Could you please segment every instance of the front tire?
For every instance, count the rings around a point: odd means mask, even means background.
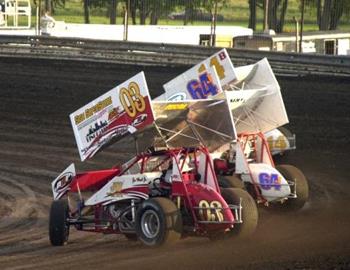
[[[291,192],[296,194],[297,198],[290,198],[285,202],[281,204],[275,204],[273,208],[281,209],[285,209],[288,211],[295,211],[301,209],[305,204],[308,199],[309,195],[309,188],[307,180],[304,174],[297,168],[291,165],[279,165],[275,167],[282,175],[287,181],[291,181],[294,185],[291,186]],[[295,189],[296,186],[296,191]]]
[[[61,246],[66,244],[68,240],[69,234],[69,225],[67,220],[69,216],[69,211],[68,202],[65,200],[59,200],[57,201],[53,201],[51,205],[49,221],[49,237],[50,241],[53,246]]]
[[[182,232],[182,219],[181,214],[174,203],[170,200],[166,198],[161,197],[157,197],[144,201],[141,206],[137,213],[136,218],[136,232],[138,237],[140,241],[144,243],[145,245],[153,247],[172,243],[180,239]]]
[[[258,221],[258,210],[256,204],[254,200],[248,192],[239,188],[223,188],[221,191],[223,197],[228,204],[239,205],[241,198],[242,200],[242,219],[243,223],[236,223],[233,229],[229,232],[229,236],[234,236],[242,238],[248,237],[253,234],[257,227]]]

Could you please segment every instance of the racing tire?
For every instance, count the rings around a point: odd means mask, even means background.
[[[295,192],[298,198],[291,198],[287,200],[283,203],[275,203],[272,205],[274,209],[281,210],[292,211],[296,211],[302,208],[305,204],[308,199],[309,195],[309,188],[307,180],[304,174],[299,169],[294,166],[290,165],[279,165],[275,167],[282,175],[287,181],[294,182],[295,186],[291,186],[291,192],[293,193]],[[296,193],[294,190],[296,185]]]
[[[217,176],[219,185],[219,187],[224,188],[237,188],[244,189],[244,184],[243,182],[238,176],[234,175],[230,175],[228,176]]]
[[[135,229],[139,240],[147,246],[154,247],[166,244],[170,244],[180,239],[182,232],[182,217],[180,212],[174,203],[169,199],[162,197],[147,199],[142,203],[136,215],[136,222]]]
[[[255,201],[250,194],[246,191],[242,189],[238,188],[221,188],[221,193],[227,204],[239,205],[241,197],[242,201],[242,219],[243,223],[236,223],[233,228],[226,235],[231,236],[242,238],[248,237],[254,233],[257,227],[258,221],[258,210]],[[234,214],[234,209],[233,212]]]
[[[49,221],[49,237],[50,241],[53,246],[61,246],[66,244],[68,240],[69,234],[69,225],[67,221],[67,220],[69,216],[69,211],[68,202],[65,200],[56,200],[58,201],[53,201],[51,205]]]

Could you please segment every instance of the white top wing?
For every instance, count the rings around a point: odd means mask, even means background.
[[[231,109],[238,133],[247,132],[253,132],[260,131],[264,133],[284,125],[289,122],[280,90],[280,87],[266,58],[265,58],[253,65],[235,68],[238,80],[233,84],[230,85],[232,91],[226,91],[230,101]]]
[[[236,127],[238,133],[247,132],[267,132],[288,123],[288,118],[280,91],[280,87],[266,58],[265,58],[255,64],[238,67],[233,70],[233,65],[226,64],[222,66],[221,73],[227,75],[226,80],[220,80],[221,88],[227,91],[227,96],[229,100],[230,108]],[[225,57],[225,63],[231,62],[226,51],[221,51],[212,57],[205,60],[168,83],[164,85],[166,92],[155,100],[178,100],[195,99],[196,97],[189,94],[190,83],[194,78],[199,76],[199,66],[208,65],[212,59],[218,61],[220,53],[224,53]],[[220,99],[224,98],[219,91],[217,95],[207,95],[203,98],[213,99],[211,98]],[[216,67],[212,73],[212,77],[216,77]]]
[[[214,96],[222,91],[221,86],[233,83],[236,79],[234,68],[226,50],[227,49],[223,49],[206,59],[172,80],[162,86],[165,88],[165,99],[171,101],[197,99],[205,99],[209,97]]]

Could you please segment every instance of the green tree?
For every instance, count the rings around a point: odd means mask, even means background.
[[[89,10],[90,4],[90,0],[83,0],[84,14],[84,22],[85,24],[89,24],[90,22],[90,15]]]
[[[278,33],[283,32],[284,22],[285,24],[285,18],[288,6],[288,0],[268,0],[268,29],[272,29]],[[249,17],[249,22],[248,27],[254,30],[256,29],[256,13],[258,8],[265,10],[265,6],[266,0],[248,0],[250,14]]]
[[[110,0],[110,5],[108,7],[108,11],[110,20],[110,24],[116,24],[117,12],[117,7],[118,1],[116,0]]]
[[[44,3],[44,11],[47,11],[51,13],[52,14],[56,13],[55,12],[55,8],[58,7],[64,7],[65,5],[65,0],[45,0]]]
[[[136,24],[136,16],[138,5],[138,1],[136,0],[130,0],[130,5],[129,9],[131,18],[132,18],[132,22],[135,26]]]
[[[103,0],[83,0],[84,10],[84,19],[85,23],[90,23],[89,14],[90,7],[91,8],[106,8],[107,12],[106,11],[106,15],[110,20],[110,24],[116,24],[117,12],[117,7],[118,1],[116,0],[107,0],[109,1]]]
[[[130,0],[130,13],[133,24],[137,24],[136,23],[137,12],[139,16],[139,21],[141,25],[145,25],[148,17],[150,20],[150,24],[156,25],[160,17],[168,15],[168,14],[174,7],[178,3],[174,3],[177,1],[169,0]]]
[[[254,30],[255,32],[256,28],[256,20],[257,4],[257,0],[248,0],[249,8],[249,19],[248,28],[250,28]]]
[[[269,0],[268,20],[269,28],[272,29],[278,33],[279,33],[283,32],[284,23],[285,21],[285,17],[288,5],[288,0]]]
[[[184,25],[186,25],[189,23],[193,23],[193,22],[195,19],[196,9],[197,9],[201,6],[202,2],[201,0],[197,0],[193,1],[189,0],[185,0],[179,3],[185,7],[184,18]]]
[[[305,0],[307,5],[312,8],[316,8],[317,12],[317,23],[319,27],[319,30],[336,30],[342,16],[349,16],[350,10],[350,0]]]

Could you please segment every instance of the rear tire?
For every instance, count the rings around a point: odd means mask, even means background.
[[[65,200],[60,200],[56,201],[53,201],[51,205],[49,221],[49,237],[50,241],[53,246],[61,246],[66,244],[68,240],[69,234],[69,225],[67,221],[67,220],[69,216],[69,211],[68,202]]]
[[[301,209],[305,204],[308,199],[309,195],[309,189],[307,180],[304,174],[297,168],[291,165],[279,165],[275,167],[282,175],[287,181],[290,181],[296,184],[296,192],[297,198],[291,198],[283,203],[279,204],[273,204],[273,208],[280,209],[285,209],[288,211],[295,211]],[[293,185],[291,188],[291,192],[294,193],[295,186]]]
[[[230,175],[228,176],[217,176],[218,180],[219,186],[223,188],[237,188],[244,189],[244,184],[243,182],[238,176],[234,175]]]
[[[223,188],[221,191],[223,197],[228,204],[239,205],[240,201],[240,198],[242,198],[242,219],[243,223],[239,223],[235,224],[233,229],[227,234],[230,236],[234,236],[238,237],[243,238],[247,237],[253,234],[256,229],[258,222],[258,210],[256,204],[254,200],[248,192],[239,188]]]
[[[182,232],[182,217],[180,212],[172,201],[166,198],[160,197],[145,200],[141,206],[137,213],[136,218],[136,232],[138,237],[145,245],[153,247],[158,246],[165,244],[170,244],[180,239]]]

